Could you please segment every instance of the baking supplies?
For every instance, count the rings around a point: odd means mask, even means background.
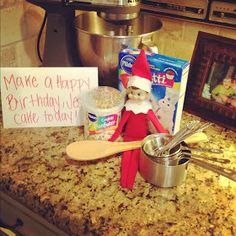
[[[141,147],[143,143],[143,141],[121,142],[114,142],[98,140],[83,140],[75,142],[74,142],[70,144],[66,147],[66,152],[69,158],[72,159],[79,161],[85,161],[99,159],[124,151],[136,149]],[[207,140],[207,136],[203,133],[197,133],[199,134],[194,134],[194,137],[189,137],[189,138],[184,141],[189,144]],[[146,136],[148,137],[143,140],[147,140],[149,136]],[[151,138],[154,135],[150,135]]]
[[[162,155],[157,155],[155,150],[161,147],[166,144],[166,140],[170,138],[169,135],[163,134],[154,134],[156,135],[151,135],[144,139],[140,158],[140,173],[143,178],[149,182],[155,185],[162,187],[171,187],[176,186],[180,184],[185,180],[187,172],[187,167],[189,162],[200,166],[204,168],[226,177],[236,182],[236,171],[214,164],[206,162],[206,160],[218,162],[223,163],[228,163],[229,160],[225,159],[215,158],[205,158],[205,161],[201,160],[200,159],[205,157],[191,154],[191,150],[187,150],[184,148],[185,144],[183,143],[173,147],[168,154]]]
[[[66,152],[70,159],[72,159],[82,161],[86,161],[100,159],[124,151],[136,149],[141,147],[142,141],[122,142],[114,142],[98,140],[81,140],[83,141],[74,142],[70,144],[66,147]]]
[[[218,157],[214,157],[204,156],[205,150],[201,155],[197,154],[195,154],[193,150],[189,147],[188,147],[186,142],[182,142],[182,143],[177,145],[171,149],[169,154],[167,155],[156,155],[155,147],[159,147],[160,146],[165,145],[166,140],[170,139],[170,136],[165,134],[152,134],[154,135],[150,135],[143,140],[143,144],[142,149],[143,147],[144,152],[148,154],[149,158],[153,159],[154,161],[162,164],[173,165],[177,165],[179,162],[183,157],[184,155],[184,158],[195,159],[199,160],[200,159],[225,164],[230,163],[229,159],[220,158]],[[215,152],[211,152],[211,150],[208,150],[208,153],[214,153],[215,155]],[[188,137],[186,140],[188,141]]]
[[[186,126],[179,130],[175,135],[171,136],[165,136],[169,138],[169,140],[164,140],[168,142],[166,143],[165,143],[161,146],[157,146],[155,150],[155,154],[156,156],[161,155],[168,155],[170,152],[172,148],[173,148],[182,142],[187,138],[192,136],[194,134],[203,131],[203,130],[211,125],[211,123],[199,124],[200,122],[196,120],[189,122]]]
[[[185,181],[187,174],[187,169],[189,161],[189,159],[185,158],[183,158],[181,164],[175,165],[174,166],[166,165],[156,162],[150,158],[142,150],[141,153],[139,163],[139,171],[142,177],[148,182],[154,185],[161,187],[173,187],[181,184]]]
[[[203,153],[202,155],[194,154],[193,152],[194,150],[196,151],[197,149],[193,149],[186,146],[182,146],[181,148],[181,152],[185,154],[183,155],[186,155],[186,157],[191,157],[191,159],[199,158],[200,159],[209,160],[211,161],[220,163],[225,164],[230,163],[230,160],[229,159],[214,157],[203,156]],[[199,149],[198,151],[203,152],[207,152],[216,154],[215,149],[211,150],[211,149],[206,150],[202,149],[204,150]],[[219,152],[216,153],[219,154]]]
[[[83,104],[85,112],[84,129],[84,133],[85,139],[108,140],[114,132],[118,125],[120,119],[121,111],[124,105],[124,97],[122,93],[118,90],[114,88],[106,86],[100,86],[86,93],[83,99]]]

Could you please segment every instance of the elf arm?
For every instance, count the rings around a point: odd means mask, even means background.
[[[128,111],[125,110],[122,116],[119,124],[117,128],[112,136],[108,141],[112,141],[116,140],[121,133],[123,128],[127,121],[131,113],[132,112]]]
[[[159,133],[168,133],[168,131],[164,129],[164,128],[155,115],[155,112],[154,114],[153,110],[150,109],[147,114],[149,118]]]

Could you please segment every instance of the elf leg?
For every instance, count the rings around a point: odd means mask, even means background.
[[[121,172],[120,183],[121,187],[124,187],[125,189],[126,181],[126,180],[128,176],[130,163],[132,151],[128,150],[130,151],[124,151],[122,155],[121,166]]]
[[[128,175],[126,181],[126,185],[125,187],[129,189],[132,189],[134,184],[136,175],[138,170],[139,159],[140,153],[140,149],[136,149],[132,151],[131,159],[129,165],[129,170]]]

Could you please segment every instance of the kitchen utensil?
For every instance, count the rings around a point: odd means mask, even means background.
[[[124,151],[136,149],[141,147],[142,141],[122,142],[113,142],[98,140],[81,140],[83,141],[74,142],[70,144],[66,147],[66,152],[70,159],[78,160],[81,161],[85,161],[99,159]]]
[[[199,124],[199,121],[191,121],[183,128],[178,131],[175,135],[171,136],[168,137],[170,137],[169,141],[162,146],[157,146],[155,150],[155,155],[158,156],[158,155],[162,156],[166,154],[167,155],[168,155],[171,149],[182,142],[187,138],[194,134],[195,133],[203,131],[206,127],[207,128],[210,124],[211,123]]]
[[[162,26],[161,22],[156,16],[142,12],[141,12],[137,18],[124,24],[115,22],[108,22],[101,18],[94,12],[87,12],[77,16],[75,22],[77,41],[77,46],[78,52],[82,65],[90,67],[94,66],[99,68],[99,85],[106,85],[118,88],[118,62],[119,52],[123,49],[130,47],[135,48],[142,48],[152,52],[157,52],[157,48],[153,42],[153,38]]]
[[[154,150],[155,152],[155,156],[163,156],[164,153],[167,152],[166,154],[169,154],[169,152],[172,148],[176,146],[183,141],[183,137],[190,133],[192,128],[197,125],[199,121],[190,121],[186,126],[179,130],[176,134],[172,136],[171,135],[165,136],[169,138],[169,140],[163,139],[161,139],[161,142],[165,141],[165,143],[158,144]]]
[[[121,142],[113,142],[98,140],[85,140],[74,142],[70,144],[66,147],[66,152],[69,158],[72,159],[81,161],[92,160],[103,158],[123,151],[136,149],[141,147],[143,143],[150,139],[151,140],[156,140],[154,137],[157,135],[161,136],[166,137],[166,134],[154,134],[147,136],[143,141]],[[196,142],[205,141],[207,138],[205,134],[203,133],[197,133],[199,134],[195,134],[195,138],[194,140],[191,136],[190,143],[187,138],[185,141],[187,144]]]
[[[184,157],[186,158],[190,158],[192,160],[200,160],[198,159],[209,161],[215,162],[223,164],[227,164],[231,162],[229,161],[231,160],[222,158],[211,157],[198,155],[184,152],[182,150],[182,156],[184,153]]]
[[[226,177],[236,182],[236,171],[226,168],[222,167],[200,160],[196,158],[192,158],[188,156],[185,156],[185,153],[182,153],[182,157],[177,164],[173,165],[163,164],[155,161],[148,156],[142,149],[139,161],[139,171],[142,177],[148,182],[154,185],[161,187],[172,187],[180,185],[185,181],[187,174],[187,170],[189,162],[199,166],[205,169],[209,170],[213,172]]]
[[[213,157],[206,156],[194,154],[192,153],[190,148],[186,147],[186,143],[183,147],[183,145],[179,145],[175,147],[169,155],[159,156],[155,156],[155,153],[148,151],[148,148],[150,151],[150,147],[146,147],[148,146],[146,145],[143,147],[145,154],[149,156],[149,158],[155,161],[156,162],[167,165],[175,165],[179,164],[180,160],[183,158],[202,160],[210,161],[219,163],[223,164],[227,164],[230,163],[230,160],[228,159]]]
[[[181,145],[177,146],[170,150],[170,154],[161,156],[160,155],[156,156],[155,154],[155,150],[157,147],[161,149],[161,145],[165,144],[165,140],[166,138],[164,134],[160,134],[162,135],[157,135],[149,137],[145,139],[144,140],[142,148],[141,156],[146,159],[145,164],[150,163],[147,165],[153,165],[153,162],[157,163],[164,166],[176,166],[180,165],[185,162],[186,159],[189,159],[190,162],[212,171],[216,173],[226,177],[232,180],[236,181],[236,171],[213,164],[212,164],[199,159],[204,157],[197,155],[195,155],[191,156],[191,151],[182,149]],[[215,161],[226,164],[230,161],[226,159],[214,158],[206,157],[205,160],[208,158],[208,160]],[[162,167],[154,165],[159,169]],[[141,170],[143,167],[140,166]],[[167,137],[168,139],[168,135],[166,135]]]
[[[177,165],[169,166],[171,165],[164,165],[160,163],[156,162],[148,157],[143,151],[143,149],[142,148],[141,153],[139,160],[139,171],[142,177],[148,182],[154,185],[161,187],[172,187],[177,186],[181,184],[185,181],[187,175],[187,171],[189,160],[190,159],[184,158],[182,159],[182,163]]]
[[[191,148],[188,147],[186,143],[182,142],[181,144],[176,145],[172,148],[170,149],[169,154],[161,155],[156,155],[156,149],[161,149],[162,146],[165,145],[166,141],[170,139],[170,135],[166,134],[158,134],[154,135],[151,135],[144,139],[143,142],[142,148],[144,153],[150,158],[156,162],[167,165],[177,165],[181,159],[182,158],[189,158],[192,156],[194,157],[191,159],[198,158],[203,159],[206,157],[195,154],[193,154]],[[213,161],[217,161],[221,163],[225,163],[229,161],[228,159],[214,158],[209,158]],[[198,134],[197,132],[194,136]]]
[[[236,182],[236,171],[231,169],[226,168],[219,166],[206,162],[203,161],[195,158],[194,159],[190,158],[190,160],[192,163],[202,167],[202,168],[207,169],[218,174],[228,178]]]
[[[195,147],[191,146],[191,147],[192,148],[186,147],[192,151],[203,152],[207,152],[217,154],[222,154],[223,152],[223,150],[214,148],[209,148],[199,147]]]
[[[191,150],[191,148],[189,148],[186,146],[181,146],[181,152],[185,154],[185,156],[189,156],[193,158],[197,158],[205,160],[208,160],[224,164],[230,163],[230,160],[228,159],[216,157],[212,157],[200,155],[194,154]]]

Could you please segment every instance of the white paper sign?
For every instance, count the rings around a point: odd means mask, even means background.
[[[83,125],[82,112],[82,103],[81,98],[84,93],[98,86],[98,72],[97,68],[75,67],[61,67],[55,68],[44,67],[42,68],[1,68],[1,94],[3,118],[3,122],[4,128],[38,127],[69,126],[74,126]]]

